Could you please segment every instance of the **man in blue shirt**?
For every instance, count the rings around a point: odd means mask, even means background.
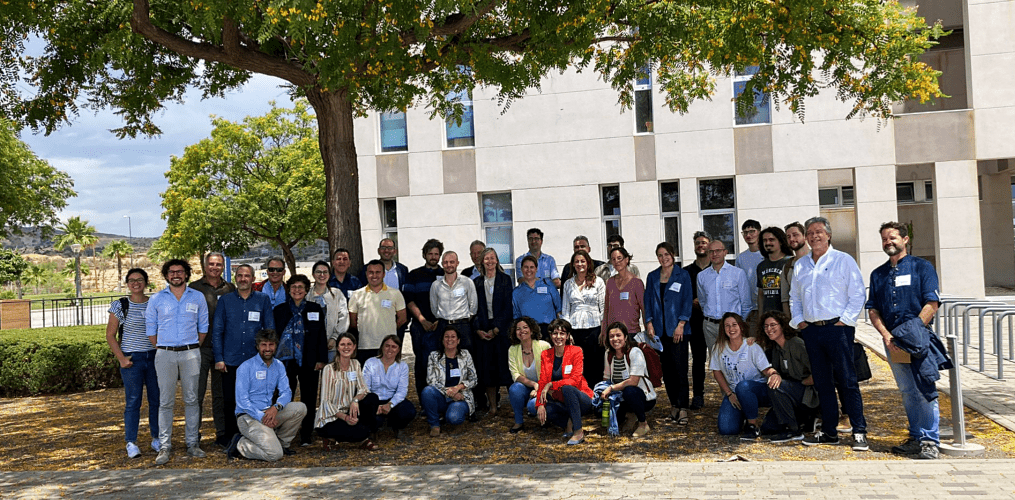
[[[268,277],[266,281],[259,283],[254,286],[254,291],[259,291],[267,295],[271,301],[273,307],[286,302],[287,295],[284,283],[285,267],[285,262],[281,257],[273,256],[267,260],[266,266]]]
[[[259,330],[275,328],[271,302],[267,295],[253,290],[254,270],[249,264],[242,264],[235,270],[236,291],[225,295],[219,299],[214,318],[212,332],[212,345],[216,371],[221,374],[224,410],[226,414],[224,439],[215,441],[222,446],[228,446],[231,438],[239,431],[234,414],[236,398],[235,394],[236,370],[245,361],[256,354],[255,336]]]
[[[702,309],[703,317],[702,332],[707,346],[710,350],[717,340],[722,316],[728,312],[736,313],[745,319],[751,310],[750,289],[746,275],[741,269],[730,264],[725,261],[727,251],[724,243],[719,240],[713,240],[708,245],[708,251],[710,266],[699,272],[696,279],[698,301]]]
[[[522,278],[520,271],[523,257],[531,255],[536,259],[538,264],[537,271],[537,278],[542,279],[551,279],[555,286],[559,291],[561,283],[560,276],[555,260],[552,256],[541,252],[541,248],[543,243],[543,232],[537,228],[530,228],[527,233],[527,240],[529,251],[517,258],[515,264],[516,272],[519,272],[517,281],[521,282]]]
[[[236,405],[235,412],[240,432],[234,435],[226,450],[227,460],[241,456],[248,459],[271,461],[278,461],[285,455],[295,454],[289,447],[299,430],[307,409],[303,402],[293,402],[284,363],[274,358],[279,338],[273,329],[259,330],[255,338],[258,354],[243,362],[236,371]],[[278,396],[274,403],[272,399],[277,390]]]
[[[742,224],[742,236],[748,248],[736,256],[735,265],[745,272],[751,292],[751,312],[744,318],[748,324],[753,337],[756,331],[756,322],[758,311],[758,305],[757,267],[765,259],[760,247],[760,239],[761,223],[753,219],[749,219]]]
[[[177,378],[180,382],[185,409],[185,437],[189,455],[196,458],[202,458],[206,456],[199,446],[200,409],[198,402],[198,383],[201,359],[199,347],[208,331],[208,312],[207,303],[202,293],[187,286],[191,271],[189,263],[181,259],[171,259],[162,266],[162,274],[168,284],[166,288],[152,296],[145,312],[146,332],[152,344],[157,347],[155,362],[160,392],[159,427],[160,450],[155,461],[156,465],[163,465],[171,459],[171,438]]]
[[[904,444],[891,448],[894,453],[917,456],[922,459],[937,459],[939,455],[939,407],[936,390],[931,395],[932,399],[928,400],[918,387],[911,365],[918,360],[912,359],[893,342],[893,331],[898,327],[918,317],[922,323],[920,333],[926,337],[924,341],[929,342],[930,336],[935,335],[928,326],[934,318],[939,304],[937,275],[932,265],[926,260],[908,255],[907,250],[909,239],[907,225],[896,222],[886,222],[880,227],[883,249],[890,259],[871,273],[869,299],[866,304],[872,324],[882,335],[891,368],[902,396],[909,424],[909,438]]]
[[[362,283],[358,277],[348,272],[351,266],[351,262],[348,249],[342,248],[337,248],[332,255],[332,268],[333,274],[328,282],[328,287],[333,288],[340,288],[347,301],[353,291],[363,287]]]
[[[819,395],[822,423],[822,430],[804,440],[804,444],[810,446],[840,443],[836,428],[839,418],[839,393],[844,411],[849,417],[852,427],[854,451],[867,451],[869,447],[866,434],[866,422],[853,359],[856,321],[865,303],[865,288],[859,268],[851,256],[830,246],[831,228],[826,218],[814,217],[805,222],[806,236],[812,252],[795,263],[790,293],[791,325],[797,327],[805,343],[812,370],[814,385]]]

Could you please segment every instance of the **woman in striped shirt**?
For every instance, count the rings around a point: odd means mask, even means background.
[[[124,382],[125,402],[124,418],[126,449],[129,457],[134,458],[140,455],[140,451],[136,443],[139,425],[142,392],[147,388],[147,393],[149,416],[149,430],[153,439],[151,446],[154,451],[159,451],[159,429],[158,420],[159,398],[159,387],[154,362],[156,350],[147,336],[144,315],[149,298],[144,293],[148,283],[148,275],[143,269],[133,268],[127,272],[126,283],[131,295],[127,298],[114,300],[110,305],[106,333],[106,340],[119,363],[121,376]]]

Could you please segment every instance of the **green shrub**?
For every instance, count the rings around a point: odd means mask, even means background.
[[[17,296],[15,292],[10,290],[3,290],[5,291],[0,291],[0,300],[12,300],[17,298]]]
[[[87,391],[101,388],[123,386],[119,373],[119,365],[106,343],[104,325],[97,326],[65,327],[0,331],[0,396],[7,397]]]

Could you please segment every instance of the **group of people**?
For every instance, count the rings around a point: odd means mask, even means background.
[[[376,432],[386,424],[397,436],[418,414],[408,396],[409,368],[401,359],[402,340],[408,331],[415,356],[415,391],[432,436],[440,436],[442,424],[460,425],[483,410],[496,415],[503,386],[515,418],[510,433],[523,431],[527,417],[562,427],[569,446],[584,442],[583,417],[605,407],[611,435],[625,430],[640,438],[650,431],[646,414],[656,406],[658,384],[664,383],[670,404],[668,419],[687,426],[690,412],[702,408],[706,360],[724,397],[718,411],[717,431],[752,441],[764,434],[772,443],[801,440],[808,445],[837,444],[840,407],[852,423],[853,450],[868,450],[862,400],[853,363],[854,326],[866,300],[872,323],[885,338],[886,350],[910,353],[911,363],[891,363],[910,419],[910,440],[892,450],[925,458],[937,458],[937,406],[933,375],[949,361],[928,327],[937,305],[936,273],[927,261],[906,255],[907,226],[888,222],[881,229],[883,245],[891,260],[872,274],[869,300],[855,260],[830,246],[831,226],[818,216],[806,222],[762,229],[758,221],[746,220],[741,232],[748,247],[732,265],[726,261],[727,244],[699,231],[693,235],[695,259],[681,269],[674,246],[666,241],[655,246],[659,267],[642,279],[619,235],[609,237],[608,262],[593,260],[586,236],[574,238],[574,254],[559,273],[555,259],[541,251],[544,233],[534,227],[527,232],[528,251],[516,259],[517,283],[502,269],[497,252],[478,240],[469,246],[473,266],[459,272],[458,255],[433,238],[422,246],[423,266],[411,271],[396,261],[395,241],[385,238],[359,277],[349,273],[349,252],[341,248],[312,267],[313,282],[299,273],[282,282],[286,265],[280,257],[267,261],[268,280],[255,284],[252,266],[237,266],[235,286],[222,279],[224,256],[212,252],[204,258],[204,277],[188,286],[190,266],[183,260],[167,261],[161,271],[168,285],[149,299],[144,293],[149,278],[141,268],[127,271],[129,297],[112,302],[106,336],[121,366],[126,393],[125,430],[128,457],[138,456],[137,435],[142,388],[148,388],[149,423],[158,464],[169,462],[175,385],[180,380],[186,412],[186,452],[200,458],[200,411],[210,370],[217,443],[232,457],[275,460],[292,453],[296,437],[304,447],[320,436],[326,450],[346,441],[374,451]],[[817,415],[822,429],[805,438],[803,431]],[[772,409],[759,421],[762,406]]]

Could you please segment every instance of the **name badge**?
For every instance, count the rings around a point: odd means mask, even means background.
[[[669,290],[679,293],[681,290],[682,284],[678,282],[674,282],[674,283],[670,285]]]
[[[462,288],[458,288],[460,289],[455,289],[453,292],[453,296],[456,297],[461,297],[465,295],[465,290]]]
[[[783,358],[782,363],[785,370],[788,370],[788,360]]]
[[[543,286],[539,287],[538,286],[536,290],[538,294],[546,294],[547,292],[547,287]]]
[[[358,377],[357,372],[353,371],[348,371],[350,372],[345,372],[346,376],[349,381],[357,381]]]
[[[461,373],[461,372],[459,368],[453,368],[449,370],[450,374],[450,377],[459,377],[460,379]]]
[[[626,379],[630,378],[629,371],[630,370],[626,369],[621,372],[621,377],[626,380]]]
[[[620,300],[629,300],[629,292],[621,292],[619,296]]]
[[[265,380],[266,378],[266,371],[261,370],[263,371],[256,371],[255,374],[255,378],[258,380]]]
[[[320,313],[318,312],[308,312],[307,315],[307,319],[310,321],[319,321],[319,317]]]
[[[385,300],[381,300],[381,305],[382,307],[387,309],[391,309],[393,304],[391,300],[383,299]]]
[[[197,313],[199,309],[198,305],[193,303],[190,303],[186,304],[186,311],[188,312]]]
[[[721,287],[724,289],[731,289],[733,285],[731,281],[725,281],[721,283]]]
[[[260,314],[262,314],[258,311],[249,311],[248,314],[248,321],[257,322],[261,321],[260,320]]]
[[[551,277],[551,271],[549,270],[545,270],[544,273],[544,277],[548,278]]]
[[[895,278],[895,287],[910,286],[911,284],[911,275],[907,274],[908,275],[900,275]]]
[[[569,374],[571,373],[573,369],[573,365],[565,365],[564,368],[563,373],[565,374]]]

